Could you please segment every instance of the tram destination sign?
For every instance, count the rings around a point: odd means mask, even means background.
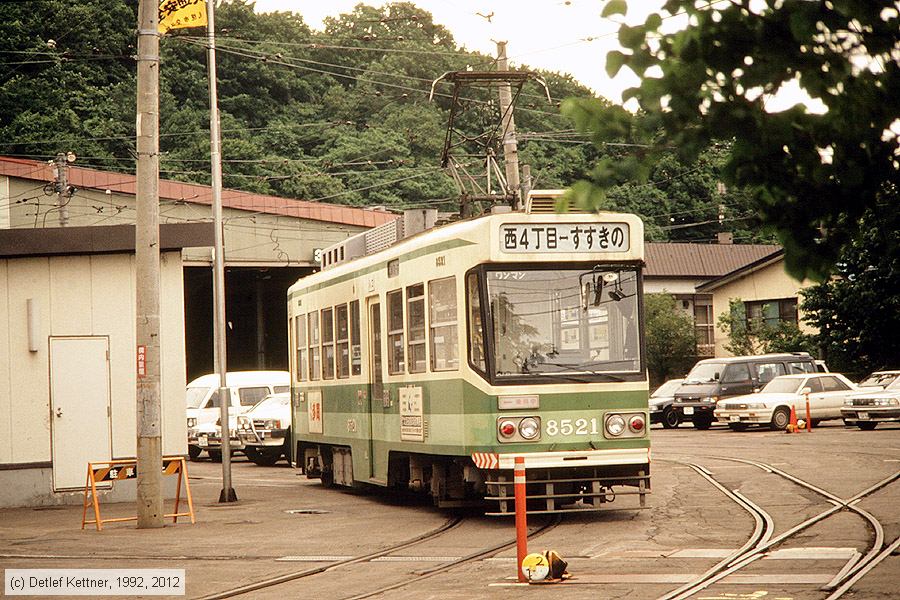
[[[500,251],[507,253],[577,253],[624,252],[630,249],[630,233],[629,224],[622,222],[599,223],[533,223],[529,224],[509,223],[500,226]]]

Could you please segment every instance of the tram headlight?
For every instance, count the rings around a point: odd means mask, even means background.
[[[527,440],[534,440],[540,433],[540,424],[537,418],[528,417],[523,419],[519,424],[518,430],[521,437]]]
[[[513,436],[516,432],[516,426],[514,422],[507,420],[500,422],[498,428],[500,435],[505,438],[509,438]]]
[[[625,419],[619,415],[611,415],[606,421],[605,427],[608,433],[613,436],[619,436],[625,431],[626,427]]]
[[[633,415],[629,420],[629,429],[634,433],[642,433],[645,426],[645,422],[643,416],[639,415]]]

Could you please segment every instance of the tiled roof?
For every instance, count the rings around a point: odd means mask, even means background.
[[[374,227],[395,219],[397,215],[386,212],[324,203],[290,199],[228,189],[222,191],[222,207],[364,227]],[[75,187],[96,189],[134,195],[136,190],[136,179],[134,175],[70,166],[68,174],[69,183]],[[210,205],[213,199],[210,186],[160,179],[159,184],[160,199]],[[49,182],[54,181],[54,168],[45,162],[7,157],[0,157],[0,175]]]
[[[765,244],[708,244],[647,242],[645,246],[645,260],[646,264],[645,277],[691,277],[709,279],[720,277],[757,261],[782,249],[779,245]]]

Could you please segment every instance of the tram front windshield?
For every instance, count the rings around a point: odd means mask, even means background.
[[[490,270],[486,272],[488,316],[492,325],[492,349],[497,378],[502,377],[587,375],[636,372],[641,369],[638,304],[638,271],[632,267],[599,265],[587,271],[583,268],[548,268],[537,270]]]

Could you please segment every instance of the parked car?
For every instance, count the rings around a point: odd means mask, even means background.
[[[841,412],[845,424],[849,426],[855,425],[864,430],[871,430],[876,428],[878,423],[891,422],[900,422],[900,376],[900,372],[881,372],[884,373],[896,373],[885,388],[875,391],[868,391],[851,395],[845,402]],[[861,387],[860,392],[873,387],[873,386]],[[886,378],[882,378],[878,381],[886,381]]]
[[[681,386],[683,379],[672,379],[666,381],[655,390],[649,397],[649,404],[651,424],[656,423],[661,423],[663,427],[668,429],[677,427],[681,422],[678,412],[672,406],[675,390]]]
[[[871,388],[876,388],[885,389],[900,377],[900,370],[887,370],[883,371],[877,371],[872,373],[858,384],[858,387],[865,388],[870,388],[870,392],[875,390]]]
[[[707,359],[699,361],[687,375],[681,387],[676,390],[673,406],[682,421],[691,421],[696,429],[708,429],[715,418],[713,412],[719,400],[735,396],[757,392],[766,384],[778,376],[790,374],[815,373],[817,369],[815,361],[807,352],[789,353]]]
[[[719,422],[727,423],[730,428],[736,431],[743,431],[750,425],[767,425],[774,430],[784,430],[790,422],[791,407],[794,407],[798,418],[805,419],[807,393],[809,400],[811,425],[816,426],[821,420],[841,418],[844,403],[856,390],[855,385],[843,375],[835,373],[813,373],[809,374],[786,375],[775,377],[757,393],[739,396],[720,401],[714,413]]]
[[[208,374],[191,381],[186,387],[186,409],[189,457],[196,460],[206,448],[200,445],[198,436],[201,432],[200,426],[216,422],[220,417],[219,386],[219,374]],[[226,373],[226,383],[230,392],[229,416],[236,416],[244,412],[264,398],[273,393],[290,391],[290,374],[286,371],[237,371]],[[215,431],[205,428],[201,431],[206,434],[207,443],[211,435],[216,436]]]
[[[244,414],[237,417],[237,432],[245,454],[250,460],[258,465],[270,466],[275,464],[283,455],[290,463],[291,455],[291,393],[279,393],[268,396]]]
[[[196,426],[194,435],[197,445],[200,451],[206,451],[211,460],[215,462],[221,461],[222,457],[222,442],[220,420],[213,423],[206,423]],[[231,430],[230,447],[232,453],[243,451],[245,447],[236,432],[236,417],[230,417],[229,420],[232,424]],[[196,460],[197,456],[191,455],[192,460]],[[196,453],[199,457],[200,452]]]

